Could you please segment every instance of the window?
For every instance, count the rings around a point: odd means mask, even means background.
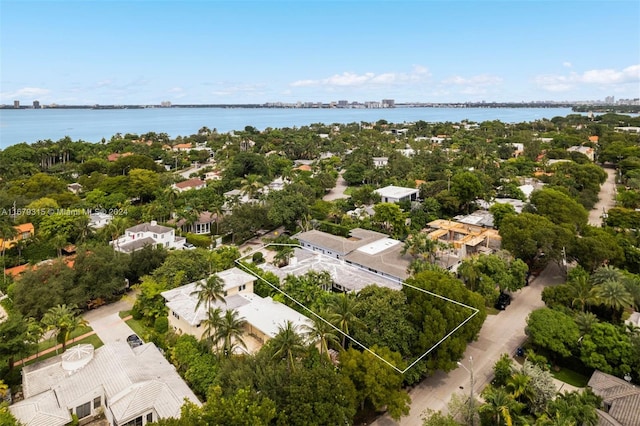
[[[81,405],[77,407],[76,408],[76,414],[79,419],[85,418],[91,414],[91,402],[87,402],[87,403]]]
[[[142,416],[140,416],[128,422],[123,424],[122,426],[142,426],[143,424],[143,420]]]
[[[177,319],[180,319],[179,315],[175,312],[173,311],[171,311],[173,316]]]
[[[101,406],[101,397],[96,397],[95,399],[94,397],[93,404],[95,410]]]
[[[242,291],[246,289],[246,284],[242,284],[244,285],[240,285],[238,288],[239,291]]]
[[[149,423],[153,422],[153,413],[148,413],[146,416],[146,422]]]
[[[157,234],[153,234],[153,238],[156,239],[158,238]]]

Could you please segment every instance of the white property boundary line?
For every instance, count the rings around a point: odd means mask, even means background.
[[[257,252],[270,246],[283,246],[297,248],[307,251],[309,250],[297,244],[268,243],[246,254],[235,261],[236,264],[244,270],[268,285],[316,317],[320,319],[330,326],[335,330],[374,356],[388,365],[401,374],[406,372],[431,352],[454,333],[474,317],[480,311],[477,308],[467,305],[455,300],[445,297],[424,289],[407,284],[403,281],[388,277],[383,277],[399,284],[425,293],[462,307],[466,308],[472,311],[471,315],[464,320],[435,344],[404,369],[402,370],[388,361],[329,322],[295,299],[285,292],[280,288],[273,285],[240,262]],[[372,273],[355,265],[348,266],[370,273]],[[325,255],[315,252],[311,252],[316,255],[323,256]]]

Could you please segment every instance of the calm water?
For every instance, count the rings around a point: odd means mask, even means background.
[[[314,123],[335,123],[370,122],[382,119],[397,123],[421,120],[429,122],[458,122],[466,119],[477,122],[497,119],[506,123],[523,122],[568,115],[572,112],[570,108],[405,108],[383,109],[286,109],[222,108],[152,108],[147,109],[92,110],[88,109],[50,109],[0,110],[0,149],[22,142],[32,143],[42,139],[58,140],[68,135],[73,140],[98,142],[103,138],[109,139],[116,133],[130,133],[141,134],[149,132],[166,133],[171,137],[187,136],[195,133],[204,126],[223,132],[243,129],[248,125],[258,129],[302,126]]]

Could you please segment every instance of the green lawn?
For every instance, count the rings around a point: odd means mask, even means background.
[[[38,352],[41,352],[49,348],[54,347],[57,343],[55,338],[50,338],[43,341],[39,342],[38,347]],[[70,334],[69,340],[87,333],[92,331],[92,327],[86,326],[77,329]],[[37,352],[33,351],[29,356],[34,354]]]
[[[79,344],[92,344],[96,349],[104,345],[104,344],[97,335],[93,334],[81,340],[73,342],[68,343],[67,348],[68,349]],[[57,356],[56,351],[53,351],[46,354],[41,355],[37,358],[24,364],[26,365],[33,364],[33,363],[42,361],[52,357]],[[62,352],[58,351],[58,355]]]
[[[119,316],[120,318],[124,318],[130,315],[131,313],[131,311],[129,310],[124,310],[126,311],[121,311],[119,312]]]
[[[583,375],[579,373],[569,369],[565,368],[561,368],[558,372],[552,370],[552,375],[557,379],[571,385],[578,387],[586,387],[589,377]]]
[[[351,196],[355,188],[356,187],[347,187],[346,189],[345,187],[344,194],[347,195]]]

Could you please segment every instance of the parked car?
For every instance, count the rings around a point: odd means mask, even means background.
[[[511,296],[505,293],[501,292],[495,305],[495,308],[501,310],[505,310],[507,306],[511,303]]]
[[[131,348],[134,348],[140,346],[144,344],[142,340],[140,339],[138,335],[134,334],[127,336],[127,342]]]
[[[195,249],[197,247],[191,243],[184,243],[184,249],[191,250]]]

